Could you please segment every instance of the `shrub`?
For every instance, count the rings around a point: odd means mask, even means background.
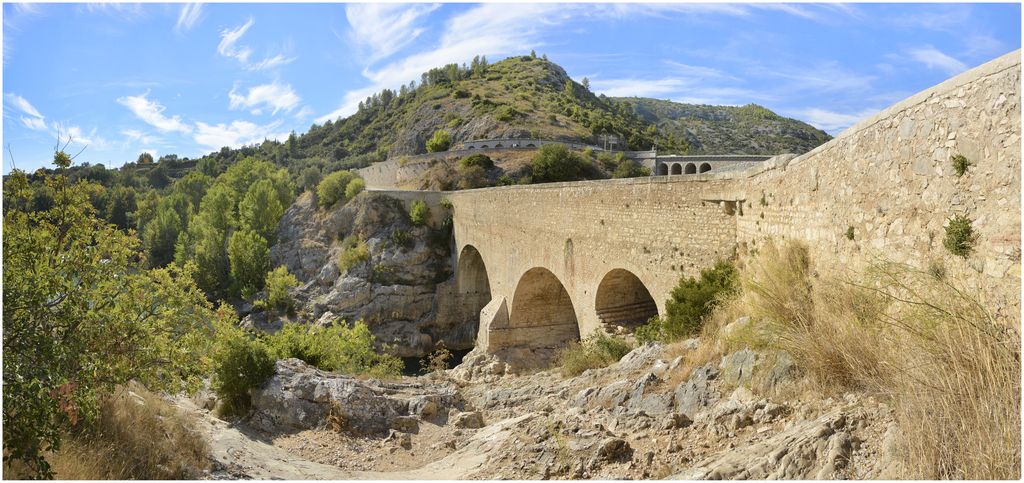
[[[267,339],[267,343],[275,357],[280,359],[293,357],[324,370],[340,372],[351,375],[362,375],[374,377],[398,377],[403,369],[402,359],[386,354],[378,353],[375,348],[375,338],[364,322],[358,321],[351,327],[342,321],[329,327],[317,327],[294,323],[286,323],[281,330]]]
[[[666,313],[663,317],[653,318],[645,325],[637,329],[636,334],[637,339],[642,342],[653,341],[672,342],[685,337],[697,334],[700,330],[704,320],[720,300],[734,291],[736,286],[736,271],[732,263],[725,261],[719,261],[712,268],[701,271],[700,279],[682,277],[666,302]]]
[[[535,182],[548,182],[569,181],[578,179],[584,168],[584,162],[579,155],[571,151],[563,144],[554,143],[542,145],[532,159],[532,177]]]
[[[957,215],[950,219],[945,227],[945,236],[943,242],[944,247],[953,254],[964,258],[968,257],[973,250],[973,247],[977,237],[972,228],[972,221],[967,217],[963,215]]]
[[[346,247],[339,256],[338,263],[337,263],[340,273],[344,274],[357,265],[365,262],[370,259],[370,255],[368,247],[364,241],[356,239],[354,244]],[[350,241],[347,237],[345,241]]]
[[[442,341],[433,352],[421,360],[422,374],[429,374],[440,373],[448,369],[452,356],[451,350],[450,352]]]
[[[452,92],[452,97],[458,99],[471,97],[469,91],[462,89],[457,89]]]
[[[424,202],[420,200],[416,200],[411,203],[409,213],[410,221],[415,225],[424,225],[430,220],[430,210]]]
[[[350,171],[343,170],[333,172],[324,177],[320,182],[316,190],[319,204],[325,208],[330,208],[336,203],[340,201],[347,201],[346,192],[348,185],[352,180],[357,178],[356,174]]]
[[[350,200],[352,199],[361,192],[365,189],[365,182],[362,178],[357,178],[350,181],[347,186],[345,190],[345,199]]]
[[[502,122],[510,122],[523,115],[519,111],[508,105],[501,105],[495,112],[495,119]]]
[[[407,250],[412,248],[415,244],[415,240],[409,232],[401,229],[397,229],[393,231],[390,238],[395,244]]]
[[[952,156],[951,161],[953,169],[957,176],[962,176],[966,173],[968,169],[972,164],[965,156],[959,154]]]
[[[845,236],[848,240],[854,240],[855,235],[855,231],[854,227],[850,226],[846,229]]]
[[[557,353],[555,360],[563,376],[568,377],[576,376],[589,369],[605,367],[618,361],[633,349],[632,345],[625,340],[607,335],[598,331],[579,342],[574,342]]]
[[[464,167],[460,166],[459,169],[459,179],[456,187],[461,190],[485,187],[488,185],[488,178],[485,169],[480,166],[473,165],[473,166]]]
[[[487,170],[493,169],[495,166],[493,160],[486,155],[481,153],[477,153],[462,158],[459,162],[459,168],[467,168],[477,166]]]
[[[612,175],[613,178],[626,178],[650,176],[651,174],[650,170],[646,167],[638,164],[631,160],[623,158],[618,164]]]
[[[445,209],[450,211],[453,209],[453,205],[450,199],[446,197],[444,197],[440,200],[439,205]]]
[[[267,292],[267,303],[271,308],[278,309],[290,309],[294,303],[289,290],[298,286],[299,282],[294,275],[290,274],[285,266],[282,265],[267,273],[266,278],[265,285]]]
[[[445,130],[436,130],[431,137],[426,143],[426,148],[428,152],[440,152],[447,151],[451,145],[451,141],[450,134]]]
[[[270,265],[269,249],[266,240],[254,231],[244,229],[235,232],[230,238],[228,244],[228,252],[231,276],[234,281],[238,293],[247,299],[252,297],[255,293],[263,288],[266,274]]]
[[[250,390],[260,385],[274,373],[274,360],[263,343],[251,337],[228,321],[223,321],[218,324],[213,354],[214,368],[213,389],[224,403],[223,407],[225,414],[241,415],[250,408]]]

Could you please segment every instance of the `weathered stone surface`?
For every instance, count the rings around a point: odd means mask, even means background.
[[[633,451],[628,442],[620,438],[608,438],[600,442],[597,454],[598,458],[607,461],[626,461],[632,458]]]
[[[393,383],[374,380],[364,380],[324,372],[314,368],[297,359],[287,359],[276,362],[274,375],[252,394],[254,414],[253,421],[269,430],[290,429],[307,429],[321,426],[331,410],[344,421],[346,429],[356,433],[381,434],[398,425],[403,428],[409,428],[411,402],[425,397],[435,402],[441,410],[462,407],[464,403],[455,388],[451,386],[420,383]]]
[[[484,423],[483,415],[478,411],[471,411],[467,412],[460,412],[454,415],[451,419],[452,424],[457,428],[474,429],[482,428],[485,424]]]
[[[760,356],[758,353],[745,348],[745,349],[727,355],[722,358],[719,368],[721,369],[722,379],[725,383],[732,385],[746,385],[750,383],[755,367],[758,363]]]
[[[674,393],[675,412],[686,416],[693,420],[697,413],[719,399],[719,393],[711,386],[711,381],[717,377],[719,373],[718,369],[709,364],[696,369],[692,373],[689,379],[684,383],[679,385]]]

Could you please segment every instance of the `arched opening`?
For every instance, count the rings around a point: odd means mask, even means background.
[[[675,175],[682,174],[682,168],[680,164],[676,163],[671,166],[671,174]]]
[[[699,173],[703,173],[711,170],[712,169],[710,164],[708,163],[702,163],[699,168]]]
[[[500,148],[505,147],[500,143],[499,143],[495,145],[495,148]]]
[[[685,167],[685,174],[694,174],[697,172],[696,167],[696,165],[692,163],[687,163]]]
[[[558,349],[580,338],[578,323],[570,296],[564,286],[552,272],[544,268],[535,267],[523,274],[516,287],[509,316],[509,336],[505,345],[523,346],[535,349]],[[538,358],[550,357],[554,351],[537,354]]]
[[[465,148],[467,149],[474,149],[476,148],[472,145],[470,145]]]
[[[650,293],[640,279],[631,272],[623,269],[614,269],[606,274],[599,285],[596,296],[595,305],[597,316],[611,333],[625,331],[632,332],[637,327],[646,323],[650,318],[658,315],[657,306]]]
[[[466,245],[462,250],[458,259],[456,273],[456,289],[460,299],[463,317],[467,325],[473,325],[466,329],[469,340],[473,340],[477,332],[480,311],[492,299],[486,266],[478,250],[473,245]]]
[[[669,168],[667,164],[660,164],[658,167],[658,175],[668,175],[668,170]]]
[[[488,147],[489,146],[485,144],[481,146],[481,149],[487,149]]]
[[[531,143],[532,144],[528,144],[525,146],[529,148],[533,148],[537,147],[535,145]]]

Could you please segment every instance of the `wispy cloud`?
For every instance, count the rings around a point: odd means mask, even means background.
[[[596,79],[591,81],[591,91],[611,97],[624,97],[628,96],[651,97],[658,97],[678,92],[690,83],[678,78],[646,79],[629,78],[631,79]]]
[[[437,9],[439,5],[368,4],[351,4],[346,6],[346,17],[351,28],[350,37],[354,42],[369,50],[368,62],[372,63],[390,56],[416,40],[425,30],[420,21],[430,13]]]
[[[157,101],[148,99],[149,91],[145,93],[135,96],[127,96],[116,99],[118,103],[124,106],[134,113],[137,117],[161,131],[166,132],[180,132],[186,134],[192,132],[192,127],[182,121],[180,117],[176,115],[169,117],[162,114],[166,108]]]
[[[162,144],[163,140],[157,137],[136,129],[123,129],[120,134],[124,135],[126,140],[135,143],[139,143],[147,145],[158,144]]]
[[[194,139],[197,143],[211,149],[218,149],[225,146],[235,148],[245,145],[261,142],[265,139],[285,139],[289,133],[276,132],[283,122],[279,120],[266,125],[259,125],[246,121],[237,120],[230,123],[221,123],[212,125],[201,122],[196,122],[196,132]]]
[[[818,128],[826,131],[835,134],[878,112],[878,109],[866,109],[853,113],[842,113],[820,108],[810,108],[794,112],[795,115]]]
[[[181,32],[190,30],[199,20],[202,14],[203,5],[199,3],[190,3],[182,6],[175,27],[175,31]]]
[[[962,62],[952,57],[929,45],[922,47],[909,49],[907,52],[911,59],[924,65],[929,68],[942,70],[949,74],[957,74],[967,69],[967,66]]]
[[[236,59],[246,69],[252,71],[266,70],[288,64],[295,59],[286,57],[282,53],[254,62],[249,62],[253,52],[249,46],[243,45],[237,45],[241,38],[255,23],[254,19],[250,17],[247,22],[236,28],[232,29],[225,29],[221,31],[221,40],[218,45],[218,53],[223,56]]]
[[[18,117],[21,123],[30,129],[44,131],[48,128],[45,120],[45,116],[26,99],[14,93],[5,93],[4,98],[10,108],[21,113]]]
[[[264,109],[271,109],[273,114],[277,114],[280,110],[291,111],[301,102],[301,98],[297,95],[289,84],[281,84],[276,81],[270,84],[266,84],[250,87],[245,95],[238,94],[235,87],[229,93],[230,109],[248,109],[255,115],[262,114]]]

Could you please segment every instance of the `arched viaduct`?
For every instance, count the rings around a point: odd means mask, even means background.
[[[664,304],[681,275],[693,276],[720,259],[752,251],[770,239],[802,240],[809,246],[816,269],[826,272],[859,267],[879,258],[925,268],[940,260],[950,279],[967,280],[993,313],[1019,322],[1021,279],[1020,199],[1021,141],[1020,52],[1013,52],[905,100],[846,130],[831,141],[799,157],[780,156],[747,169],[669,176],[489,188],[448,193],[398,192],[407,202],[416,196],[438,205],[441,195],[450,199],[453,219],[454,296],[468,323],[479,323],[476,348],[506,356],[506,361],[542,365],[559,346],[600,328],[631,327],[664,310]],[[966,258],[954,257],[943,248],[941,237],[948,220],[958,213],[970,217],[977,237],[973,252]],[[973,163],[962,177],[952,172],[950,159],[960,153]]]

